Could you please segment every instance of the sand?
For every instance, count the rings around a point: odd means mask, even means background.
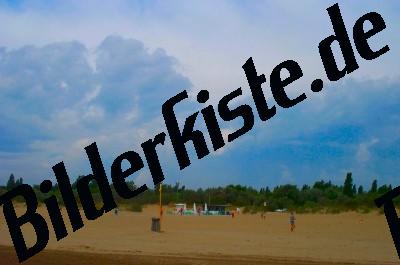
[[[287,213],[268,213],[266,219],[262,220],[259,215],[248,215],[242,214],[233,218],[226,216],[185,216],[165,215],[162,222],[162,233],[150,232],[151,218],[157,214],[157,207],[146,207],[142,213],[122,211],[116,216],[110,212],[93,221],[85,221],[85,227],[73,233],[67,215],[64,220],[69,230],[69,235],[57,243],[51,227],[50,241],[45,251],[32,259],[29,264],[111,264],[116,262],[101,262],[105,260],[118,260],[118,264],[313,264],[398,264],[399,260],[384,216],[377,213],[362,214],[358,213],[324,214],[297,214],[296,232],[290,233]],[[13,246],[3,214],[0,218],[0,245],[5,246]],[[13,248],[4,247],[0,249],[0,260],[7,260],[7,264],[17,264]],[[31,227],[27,226],[23,229],[28,245],[34,243],[35,235]],[[42,207],[39,212],[45,216],[46,210]],[[75,257],[79,262],[72,263]],[[47,263],[43,261],[54,261],[54,263]],[[20,207],[19,212],[24,210]]]

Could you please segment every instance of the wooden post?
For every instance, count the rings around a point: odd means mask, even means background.
[[[159,186],[159,201],[160,213],[159,211],[160,217],[160,221],[161,221],[163,213],[162,202],[162,183],[160,183]]]

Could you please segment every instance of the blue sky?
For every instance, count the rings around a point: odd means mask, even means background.
[[[180,172],[169,140],[159,153],[168,183],[180,182],[189,187],[205,187],[234,183],[262,187],[290,183],[300,185],[322,179],[329,179],[338,184],[343,182],[346,172],[352,171],[357,183],[368,187],[375,177],[379,183],[399,184],[400,160],[400,133],[399,24],[400,5],[397,1],[338,2],[349,33],[357,18],[370,11],[381,13],[388,27],[371,40],[371,46],[379,48],[388,43],[391,51],[373,61],[365,61],[357,55],[360,68],[339,81],[327,84],[322,92],[313,95],[309,88],[310,81],[321,76],[327,83],[318,51],[318,43],[333,32],[326,10],[334,1],[196,1],[67,1],[5,1],[0,4],[0,95],[0,183],[5,183],[11,171],[29,183],[37,183],[46,178],[54,179],[50,167],[63,160],[72,178],[90,172],[83,148],[94,141],[98,144],[106,169],[116,156],[128,150],[140,152],[140,144],[165,128],[161,115],[161,103],[186,88],[192,97],[179,108],[181,117],[201,108],[194,97],[200,89],[210,90],[210,101],[215,105],[221,97],[241,86],[245,93],[236,104],[243,103],[249,104],[254,108],[242,66],[248,57],[253,57],[258,72],[268,76],[274,66],[287,59],[297,60],[303,69],[304,77],[287,89],[290,96],[304,91],[308,97],[304,102],[290,109],[278,109],[277,115],[266,123],[256,118],[254,128],[236,141],[228,144],[220,151],[198,160],[192,155],[192,165]],[[151,183],[149,172],[145,169],[130,178],[140,183]],[[225,135],[240,125],[234,122],[228,123],[220,122]],[[269,103],[274,104],[270,94],[265,93]]]

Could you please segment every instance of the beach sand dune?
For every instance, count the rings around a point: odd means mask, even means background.
[[[157,207],[149,206],[141,213],[122,211],[117,216],[110,212],[94,221],[85,221],[85,227],[73,233],[67,216],[64,212],[69,232],[67,237],[57,242],[50,226],[51,238],[45,251],[32,258],[27,264],[153,264],[376,264],[398,264],[398,258],[386,222],[385,216],[377,213],[362,214],[353,212],[337,214],[297,214],[297,231],[290,233],[287,213],[267,213],[266,219],[262,220],[259,215],[242,214],[233,218],[226,216],[183,216],[165,215],[162,221],[162,233],[150,232],[151,217],[157,215]],[[0,246],[0,256],[1,264],[18,264],[4,217],[0,216]],[[36,238],[32,228],[24,225],[23,229],[28,245],[33,243]],[[46,210],[42,207],[39,212],[45,216]],[[18,212],[24,212],[22,207]]]

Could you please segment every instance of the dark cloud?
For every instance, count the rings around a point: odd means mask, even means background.
[[[131,149],[164,129],[161,114],[161,104],[183,89],[191,90],[191,83],[186,77],[176,71],[177,61],[161,49],[149,50],[140,41],[113,36],[106,38],[94,51],[77,42],[57,43],[41,47],[29,46],[14,50],[0,49],[0,175],[7,176],[12,172],[37,180],[49,171],[54,163],[64,160],[73,168],[72,176],[89,168],[84,156],[83,147],[94,141],[98,142],[107,166],[118,153]],[[257,119],[253,130],[233,143],[228,143],[225,149],[198,162],[191,149],[192,165],[180,172],[170,146],[162,150],[162,161],[169,183],[178,179],[192,186],[207,186],[217,184],[240,183],[260,186],[281,184],[287,182],[300,184],[314,181],[320,178],[330,178],[339,183],[347,170],[353,171],[358,183],[366,185],[376,176],[380,182],[398,183],[399,162],[400,100],[399,82],[383,80],[369,81],[358,81],[347,78],[344,82],[333,83],[318,94],[307,93],[309,99],[290,109],[279,109],[275,117],[264,123]],[[184,119],[183,112],[199,108],[199,104],[188,101],[179,106],[180,116]],[[236,122],[224,123],[220,126],[230,132],[241,125]],[[251,104],[252,100],[243,96],[241,103]],[[148,175],[141,174],[139,178],[149,180]],[[206,132],[200,121],[199,126]]]
[[[24,156],[12,158],[24,160],[28,157],[36,156],[42,163],[51,158],[73,157],[77,154],[63,149],[81,146],[88,142],[102,139],[106,142],[113,138],[113,142],[108,147],[121,146],[131,139],[147,137],[144,124],[151,123],[160,118],[162,102],[184,89],[190,89],[191,85],[190,81],[175,70],[178,61],[160,49],[149,51],[140,41],[113,36],[106,38],[93,52],[78,42],[55,43],[41,47],[27,46],[14,50],[0,49],[0,153],[18,153]],[[6,174],[17,169],[23,174],[33,171],[28,167],[38,167],[34,164],[25,164],[24,168],[15,169],[7,167],[10,161],[0,160],[2,166],[0,173]]]
[[[96,51],[96,61],[97,79],[101,85],[101,93],[97,99],[110,113],[130,112],[136,105],[140,105],[140,111],[141,119],[147,119],[160,114],[160,107],[162,103],[177,92],[191,87],[189,80],[176,72],[174,68],[177,60],[167,55],[164,50],[158,49],[153,52],[149,52],[140,41],[134,40],[125,40],[119,37],[113,36],[105,39],[99,46]]]
[[[113,119],[121,117],[129,112],[137,111],[139,121],[152,118],[159,113],[162,102],[177,91],[190,88],[190,81],[174,70],[176,60],[160,49],[150,53],[140,41],[113,36],[105,39],[91,56],[95,56],[96,71],[93,70],[88,60],[89,52],[86,47],[77,42],[61,43],[56,43],[42,47],[28,46],[15,50],[7,51],[3,48],[0,52],[0,70],[1,128],[8,134],[25,128],[32,133],[31,141],[37,136],[34,132],[39,131],[47,136],[46,131],[53,128],[43,128],[44,125],[56,128],[58,122],[63,123],[62,119],[77,119],[70,122],[80,126],[91,125],[84,123],[83,118],[103,114],[109,119]],[[2,134],[5,138],[14,136]],[[7,145],[3,140],[1,146]]]

